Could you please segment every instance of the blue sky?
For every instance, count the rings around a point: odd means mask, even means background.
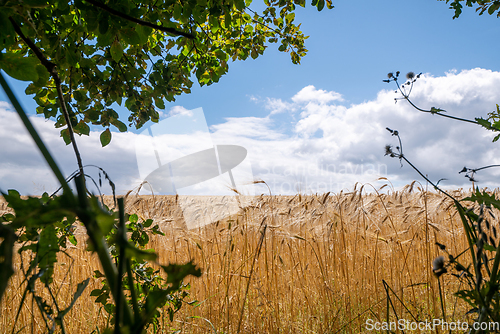
[[[187,111],[202,108],[214,143],[241,145],[249,151],[248,160],[253,177],[273,184],[272,189],[277,193],[336,191],[353,188],[355,181],[376,183],[379,176],[386,177],[398,187],[419,178],[408,166],[401,168],[398,161],[383,156],[383,147],[394,140],[382,130],[387,126],[401,127],[407,151],[435,179],[448,176],[450,187],[468,186],[463,177],[454,174],[466,164],[490,164],[499,156],[489,134],[471,125],[452,123],[421,114],[401,102],[394,106],[394,86],[383,83],[387,73],[395,70],[423,72],[425,77],[418,83],[414,98],[425,107],[442,106],[452,114],[459,114],[465,117],[484,116],[500,102],[499,61],[500,19],[487,15],[480,16],[471,8],[465,8],[460,18],[452,20],[453,12],[444,1],[428,0],[386,0],[382,1],[334,1],[335,9],[319,12],[310,6],[297,9],[296,22],[302,22],[302,31],[311,37],[305,42],[308,54],[299,65],[293,65],[288,54],[277,51],[277,45],[272,43],[262,57],[229,64],[229,73],[216,84],[201,88],[195,83],[191,94],[179,97],[175,103],[166,104],[165,115],[187,115]],[[21,148],[21,143],[29,144],[19,132],[12,137],[6,134],[15,127],[1,129],[16,151],[0,148],[0,154],[10,158],[0,162],[0,189],[14,188],[30,193],[53,189],[53,180],[34,150]],[[98,149],[98,134],[78,139],[83,151],[88,150],[86,161],[110,169],[124,192],[142,178],[134,152],[127,152],[132,134],[128,137],[116,134],[109,148]],[[52,128],[50,122],[38,120],[45,139],[56,144],[58,131]],[[70,153],[56,154],[67,175],[76,167]],[[485,186],[496,186],[494,171],[484,174]],[[23,96],[25,84],[10,80],[19,97]],[[324,164],[336,167],[335,173],[318,174]],[[35,106],[30,97],[22,97],[26,110],[34,110]],[[19,169],[32,174],[35,180],[14,176]],[[12,110],[3,103],[4,118],[10,122]],[[65,151],[64,147],[55,145],[54,152]],[[286,170],[291,166],[298,166],[294,171]],[[2,91],[0,101],[7,101]],[[47,179],[47,185],[39,179]],[[199,189],[195,193],[206,193]]]

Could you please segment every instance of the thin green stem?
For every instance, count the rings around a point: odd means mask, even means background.
[[[438,286],[440,297],[441,306],[442,312],[443,320],[446,321],[446,314],[444,304],[444,298],[442,290],[441,281],[441,280],[438,276]]]
[[[407,100],[410,104],[412,106],[419,111],[427,113],[435,114],[440,116],[456,120],[470,123],[478,125],[481,125],[477,121],[461,118],[449,115],[438,113],[440,112],[435,112],[431,110],[426,110],[418,107],[410,100],[408,96],[404,96],[405,100]]]
[[[79,151],[77,146],[71,121],[61,86],[61,80],[56,70],[56,65],[48,60],[42,52],[35,44],[31,39],[24,35],[20,27],[14,20],[12,17],[8,17],[14,29],[19,36],[33,52],[47,70],[49,74],[53,77],[57,92],[59,100],[60,108],[66,122],[69,135],[81,174],[84,174],[83,165]]]
[[[112,294],[115,301],[120,300],[125,300],[122,290],[118,290],[118,271],[111,258],[107,244],[101,231],[94,217],[89,214],[90,210],[90,205],[87,198],[85,184],[83,179],[84,175],[78,175],[75,180],[78,192],[79,208],[78,216],[87,229],[87,233],[96,253],[97,253]],[[123,319],[124,325],[128,325],[130,327],[133,321],[132,312],[126,303],[123,303],[124,312]],[[121,297],[117,297],[120,293]]]
[[[119,222],[117,234],[118,234],[118,241],[119,251],[118,266],[117,285],[116,287],[117,291],[115,323],[115,334],[120,334],[120,322],[123,315],[123,311],[126,301],[122,300],[123,294],[121,293],[122,289],[122,279],[124,270],[124,266],[126,259],[125,255],[126,241],[125,219],[124,217],[125,213],[124,208],[124,202],[123,198],[118,198],[119,218]]]

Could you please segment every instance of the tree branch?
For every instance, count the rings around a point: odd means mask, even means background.
[[[405,99],[409,104],[417,110],[425,113],[429,113],[438,115],[444,117],[460,121],[471,123],[478,125],[480,125],[480,123],[476,121],[457,117],[440,113],[439,111],[427,110],[420,108],[413,103],[409,98],[411,91],[412,90],[414,81],[411,83],[410,90],[407,94],[398,83],[397,77],[392,77],[395,82],[399,90],[403,97],[403,98],[400,99]],[[390,83],[390,80],[385,81]]]
[[[117,16],[122,18],[140,25],[145,26],[168,33],[172,34],[176,36],[182,36],[193,40],[195,36],[192,34],[179,31],[173,28],[165,27],[146,21],[139,19],[133,17],[123,13],[111,8],[104,4],[97,1],[91,0],[85,0],[85,1],[106,11],[113,15]]]
[[[61,85],[61,81],[56,70],[56,64],[52,63],[46,58],[38,47],[28,38],[24,35],[19,26],[13,19],[12,17],[8,17],[14,29],[19,36],[24,41],[37,57],[53,78],[55,83],[60,103],[62,113],[65,119],[68,129],[70,139],[76,156],[80,174],[84,174],[83,170],[83,166],[80,154],[75,140],[73,128],[71,122],[69,113],[67,109],[62,90]]]

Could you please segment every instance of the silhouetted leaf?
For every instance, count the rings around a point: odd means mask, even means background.
[[[4,70],[8,75],[16,79],[23,81],[37,81],[39,78],[37,69],[37,65],[39,65],[39,61],[34,56],[28,57],[24,57],[19,53],[4,53],[0,59],[0,68]]]
[[[106,130],[102,132],[100,136],[100,140],[102,147],[103,147],[107,146],[110,142],[112,137],[111,132],[109,128],[106,129]]]

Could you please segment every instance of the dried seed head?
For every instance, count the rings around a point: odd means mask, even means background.
[[[387,74],[387,77],[390,79],[394,77],[393,73],[391,72]]]
[[[434,274],[438,277],[447,272],[447,270],[445,267],[445,260],[444,256],[439,256],[433,260],[432,265]]]
[[[442,250],[445,250],[446,248],[446,246],[438,242],[434,243]]]
[[[415,78],[415,73],[413,72],[409,72],[406,74],[406,78],[410,80],[414,78]]]
[[[391,155],[393,154],[392,147],[391,145],[386,145],[385,148],[385,155]]]

